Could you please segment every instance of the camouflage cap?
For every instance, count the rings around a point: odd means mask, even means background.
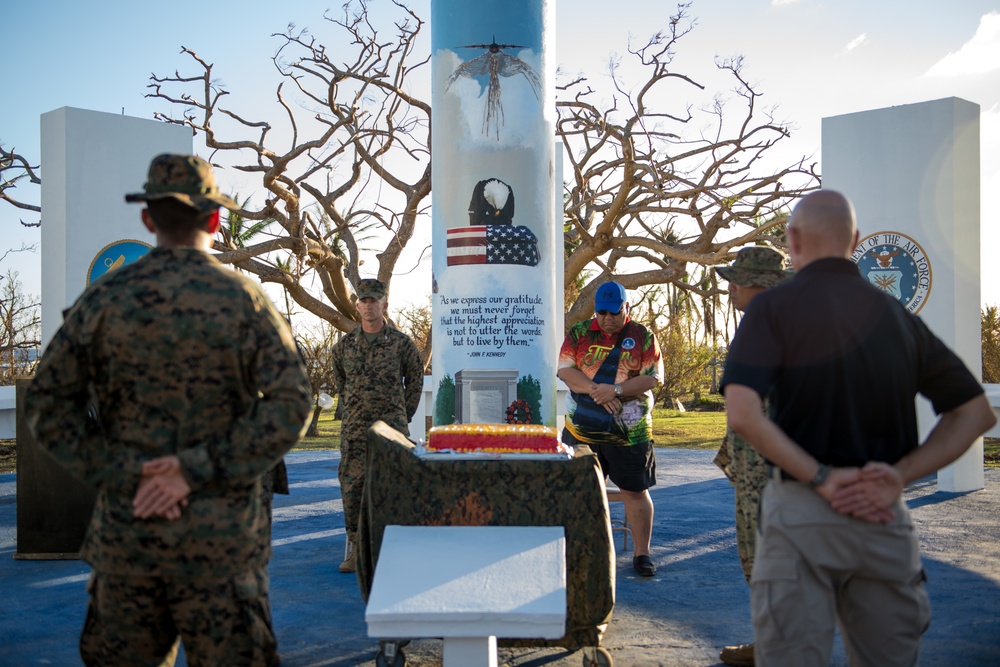
[[[357,293],[358,299],[371,298],[378,299],[387,296],[387,289],[384,283],[376,279],[363,279],[358,282],[357,289]]]
[[[194,155],[172,154],[161,154],[152,159],[148,172],[147,181],[144,186],[144,193],[125,194],[125,201],[132,203],[168,198],[173,198],[200,211],[210,211],[220,207],[235,209],[239,208],[236,202],[219,191],[214,176],[212,166],[206,161]]]
[[[735,261],[730,265],[714,267],[716,272],[724,279],[740,286],[752,286],[769,287],[780,284],[792,276],[792,272],[784,268],[785,255],[771,247],[755,246],[741,249],[737,254]]]

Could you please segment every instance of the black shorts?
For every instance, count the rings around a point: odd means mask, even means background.
[[[588,445],[596,454],[603,472],[619,489],[639,493],[656,485],[655,456],[653,442],[647,442],[630,446],[616,445]],[[573,446],[579,442],[565,429],[562,437],[565,443]]]

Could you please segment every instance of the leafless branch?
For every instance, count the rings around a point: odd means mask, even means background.
[[[41,185],[41,180],[37,173],[39,165],[31,165],[29,161],[13,149],[6,150],[0,142],[0,201],[4,201],[19,209],[41,214],[40,206],[24,202],[11,196],[10,192],[21,184],[30,184],[36,186]],[[41,222],[27,222],[20,220],[21,224],[26,227],[38,227]]]
[[[281,41],[272,61],[280,80],[274,92],[281,120],[269,121],[221,106],[229,92],[214,80],[214,66],[187,47],[180,52],[190,59],[194,71],[150,78],[148,97],[160,99],[178,111],[156,114],[159,119],[191,128],[219,160],[242,172],[258,174],[267,196],[261,207],[236,212],[248,220],[273,220],[280,233],[276,239],[227,249],[218,257],[284,288],[300,306],[345,331],[355,327],[358,315],[351,298],[363,264],[374,257],[377,277],[388,283],[419,219],[428,220],[426,200],[430,192],[430,104],[412,95],[410,78],[428,59],[413,63],[414,48],[424,24],[405,4],[394,2],[397,14],[382,35],[383,13],[375,21],[365,2],[347,3],[341,13],[323,17],[334,32],[328,39],[339,47],[330,50],[307,32],[291,26],[274,36]],[[305,275],[292,275],[267,258],[277,252],[289,252]],[[321,290],[321,298],[299,285],[312,274]],[[271,138],[278,125],[287,127],[283,142]]]
[[[643,46],[628,46],[629,59],[609,58],[610,92],[607,102],[597,102],[602,92],[583,75],[559,85],[557,136],[563,141],[574,176],[564,185],[567,254],[564,290],[579,295],[566,316],[567,325],[590,316],[593,290],[611,276],[631,290],[668,283],[683,292],[708,299],[721,292],[717,286],[695,283],[692,267],[708,267],[729,261],[740,246],[756,243],[780,245],[785,213],[796,198],[819,186],[818,174],[805,157],[788,166],[769,167],[772,147],[791,136],[790,128],[759,108],[760,93],[747,81],[741,57],[716,62],[717,70],[732,81],[732,100],[717,94],[703,108],[688,102],[708,87],[674,69],[674,54],[694,26],[688,15],[689,5],[680,4],[665,30],[655,33]]]

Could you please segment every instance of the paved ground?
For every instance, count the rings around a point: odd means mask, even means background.
[[[662,449],[657,451],[658,483],[652,493],[656,509],[653,556],[660,572],[652,579],[636,578],[632,572],[629,553],[618,556],[617,601],[612,622],[602,641],[618,667],[684,667],[718,665],[718,651],[724,644],[750,640],[748,590],[738,565],[732,516],[732,491],[711,460],[712,452]],[[345,539],[336,473],[337,452],[301,452],[289,457],[291,496],[277,496],[274,531],[275,555],[271,564],[273,611],[284,666],[293,667],[374,666],[375,643],[367,637],[356,578],[337,573]],[[986,490],[967,494],[941,494],[932,479],[913,485],[906,494],[918,522],[934,611],[933,623],[924,640],[923,665],[953,667],[1000,665],[1000,470],[987,470]],[[75,646],[86,604],[84,585],[89,568],[80,561],[15,561],[15,474],[0,474],[0,666],[80,665]],[[501,649],[499,662],[510,667],[580,667],[583,653],[560,649]],[[421,639],[405,649],[410,667],[431,667],[441,665],[441,642]],[[847,664],[838,639],[833,665]]]

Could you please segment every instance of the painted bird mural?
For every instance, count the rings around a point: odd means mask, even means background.
[[[470,201],[468,213],[470,225],[489,225],[493,224],[508,225],[513,224],[514,210],[514,197],[511,187],[499,179],[492,178],[479,181],[475,187]]]
[[[449,90],[452,84],[460,77],[473,78],[481,76],[488,76],[488,94],[482,129],[483,134],[489,136],[491,127],[498,141],[500,127],[504,122],[500,78],[523,75],[531,87],[536,99],[539,99],[540,81],[538,74],[527,64],[519,59],[504,52],[503,49],[528,48],[524,46],[513,44],[499,44],[494,40],[489,44],[476,44],[460,46],[456,48],[487,49],[487,52],[459,66],[448,79],[445,90]]]

